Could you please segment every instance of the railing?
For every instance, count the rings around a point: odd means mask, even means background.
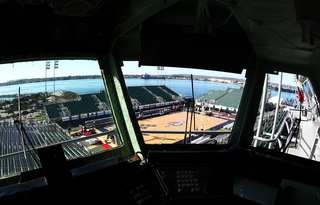
[[[112,134],[117,135],[116,130],[117,129],[114,129],[109,131],[97,134],[86,136],[78,138],[67,140],[62,142],[58,142],[53,144],[46,145],[41,147],[35,148],[35,150],[42,149],[42,148],[46,148],[58,145],[65,145],[77,142],[79,142],[90,139],[97,137],[102,136],[109,134]],[[19,151],[17,152],[8,154],[0,156],[0,160],[2,160],[18,156],[23,155],[24,153],[23,151]]]

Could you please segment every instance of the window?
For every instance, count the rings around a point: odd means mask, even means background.
[[[313,91],[311,82],[308,77],[294,74],[283,73],[281,91],[281,93],[278,92],[279,88],[278,80],[280,75],[274,75],[268,74],[267,89],[262,95],[260,107],[257,113],[257,117],[254,129],[254,137],[251,145],[255,147],[259,146],[298,156],[318,161],[320,160],[320,152],[319,154],[317,147],[319,135],[318,131],[320,123],[319,112],[319,103]]]
[[[224,144],[228,143],[230,134],[235,120],[243,91],[245,83],[244,71],[242,74],[236,74],[196,69],[146,66],[138,67],[137,62],[125,62],[122,69],[131,103],[137,119],[146,144],[180,144],[184,143],[193,144]],[[193,91],[192,86],[191,73],[193,80]],[[190,129],[193,132],[189,134]]]
[[[117,130],[102,79],[100,69],[97,61],[81,60],[61,60],[59,61],[44,61],[26,62],[0,65],[0,69],[3,71],[0,86],[1,115],[0,130],[0,161],[1,167],[0,178],[16,175],[22,172],[42,167],[34,149],[55,144],[62,144],[65,156],[67,160],[72,160],[91,156],[118,148],[123,144]],[[17,98],[20,89],[20,100]],[[20,113],[19,110],[19,101],[20,103]]]

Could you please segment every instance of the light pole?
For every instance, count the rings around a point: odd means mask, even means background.
[[[59,65],[59,61],[54,61],[54,103],[56,103],[55,92],[55,69],[58,69]]]
[[[160,74],[161,84],[162,86],[162,80],[163,76],[162,78],[164,67],[162,65],[160,68],[161,76]]]
[[[159,74],[160,66],[157,67],[158,72],[157,79],[157,85],[159,85]]]
[[[47,105],[47,70],[51,69],[50,68],[50,61],[46,61],[45,72],[45,102]]]

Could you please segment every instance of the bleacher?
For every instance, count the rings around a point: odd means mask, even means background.
[[[105,102],[108,106],[109,104],[108,98],[106,92],[103,92],[99,93],[95,93],[96,97],[102,102]]]
[[[63,103],[63,107],[67,107],[70,111],[72,116],[73,115],[78,115],[80,114],[93,112],[100,111],[96,105],[96,103],[94,99],[92,98],[91,94],[87,94],[85,95],[81,95],[81,100],[79,101],[67,102]]]
[[[205,102],[206,99],[208,103],[211,100],[215,100],[215,101],[222,96],[228,93],[229,91],[229,89],[228,89],[224,91],[221,90],[215,91],[214,90],[210,93],[209,94],[204,96],[199,99],[199,102]]]
[[[81,113],[86,113],[99,111],[99,110],[94,99],[93,100],[92,94],[87,94],[85,95],[81,95],[80,98],[81,96],[81,101],[77,101],[79,102],[79,105],[78,105],[83,112]]]
[[[142,105],[150,104],[159,103],[156,99],[155,96],[158,96],[165,100],[166,102],[170,102],[175,100],[171,97],[170,93],[171,94],[178,97],[179,95],[170,89],[165,86],[130,86],[132,87],[127,87],[128,92],[131,98],[138,100],[141,104]],[[148,90],[152,92],[152,94],[147,91]],[[146,89],[142,88],[145,87]],[[167,92],[163,91],[166,90]]]
[[[47,114],[49,118],[47,122],[54,118],[60,118],[60,121],[64,117],[71,117],[69,115],[78,115],[95,112],[108,110],[110,106],[107,96],[106,91],[103,92],[90,94],[80,95],[81,101],[75,101],[59,103],[54,104],[46,105]],[[132,99],[136,99],[139,103],[139,105],[155,104],[160,102],[157,101],[157,97],[161,97],[164,101],[169,102],[175,101],[171,95],[178,97],[180,95],[165,86],[132,86],[127,88],[129,94]],[[60,116],[58,108],[64,108],[64,107],[68,109],[69,112],[63,112],[66,113],[62,116]],[[99,101],[106,103],[107,106],[103,105],[98,105]],[[53,121],[59,122],[59,120],[55,120]]]
[[[178,96],[180,95],[167,87],[162,85],[161,87],[160,85],[161,88],[165,90],[169,93],[176,96]]]
[[[153,95],[146,90],[144,89],[140,86],[133,86],[131,87],[127,87],[128,91],[129,94],[131,98],[136,99],[143,105],[148,104],[152,104],[157,103],[157,102]]]
[[[168,102],[173,101],[172,97],[167,93],[160,88],[158,87],[160,86],[147,86],[145,87],[149,90],[154,94],[161,97],[166,101]]]
[[[39,126],[35,126],[25,125],[24,127],[27,134],[32,144],[35,148],[57,143],[58,142],[62,142],[71,139],[71,136],[65,133],[58,125],[54,124]],[[21,151],[23,150],[21,137],[19,132],[16,126],[11,123],[6,124],[0,124],[0,151],[1,155],[4,155]],[[22,155],[0,160],[0,164],[1,168],[0,173],[0,178],[10,175],[19,173],[37,168],[37,165],[30,154],[27,151],[27,159]],[[91,153],[80,143],[71,143],[73,144],[63,145],[64,152],[67,159],[72,159],[80,157],[86,156]],[[30,143],[26,140],[29,148],[31,149]]]
[[[71,115],[80,114],[81,112],[82,111],[78,108],[77,104],[78,105],[77,101],[72,101],[74,102],[67,102],[63,103],[63,107],[67,107],[69,110],[71,114]]]
[[[45,105],[45,110],[46,108],[47,114],[48,114],[50,118],[55,118],[60,117],[59,111],[58,110],[60,107],[60,103],[55,103],[57,104],[53,104]]]
[[[234,108],[239,105],[243,91],[243,89],[241,88],[239,89],[231,89],[233,90],[229,93],[225,95],[216,101],[218,102],[214,103],[217,105],[227,106],[225,107],[230,107]]]
[[[236,112],[236,110],[231,108],[237,108],[240,103],[243,91],[242,87],[238,89],[236,88],[229,88],[225,91],[219,90],[216,91],[214,90],[210,93],[198,99],[197,104],[198,107],[201,107],[203,102],[214,105],[214,109],[216,110],[220,110],[219,106],[227,107],[224,109],[222,108],[223,111],[234,113]],[[216,102],[211,102],[214,101]]]

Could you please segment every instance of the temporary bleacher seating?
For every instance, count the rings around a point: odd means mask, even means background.
[[[157,102],[153,95],[148,92],[148,91],[144,89],[140,86],[136,86],[132,87],[128,87],[128,91],[131,98],[137,99],[142,105],[148,104],[157,103]]]
[[[226,107],[230,107],[234,108],[238,106],[240,102],[243,91],[243,89],[231,89],[233,90],[216,101],[218,102],[214,103],[217,105],[221,105]]]
[[[60,105],[60,103],[55,103],[57,104],[53,104],[45,105],[46,110],[49,117],[50,118],[55,118],[60,117],[59,111]]]
[[[169,93],[176,96],[178,96],[180,95],[169,88],[165,86],[160,86],[161,88],[165,90]]]
[[[207,95],[200,98],[199,101],[200,102],[209,102],[211,100],[216,100],[227,93],[228,93],[228,90],[224,91],[219,90],[217,91],[213,91]],[[206,100],[208,101],[205,101]]]
[[[147,86],[148,91],[149,90],[156,95],[161,97],[166,101],[168,102],[173,101],[172,97],[167,93],[160,88],[158,87],[160,86]]]
[[[138,100],[142,105],[158,103],[155,96],[161,97],[163,99],[167,102],[174,101],[174,100],[170,95],[170,94],[173,95],[178,96],[180,95],[176,93],[170,89],[165,86],[130,86],[132,87],[127,87],[128,92],[131,98]],[[146,89],[142,88],[145,87]],[[149,90],[150,92],[146,91]],[[163,91],[166,90],[167,92]]]
[[[28,125],[24,126],[26,132],[32,144],[35,148],[57,143],[72,139],[72,138],[61,130],[58,125],[54,124],[49,125],[34,126]],[[22,140],[19,132],[17,128],[14,124],[11,123],[5,124],[4,123],[0,125],[0,151],[1,155],[4,155],[13,153],[18,152],[23,150],[22,144]],[[22,155],[0,160],[0,164],[1,168],[0,173],[0,178],[5,176],[19,173],[37,168],[37,165],[28,152],[26,158]],[[63,145],[63,148],[67,159],[72,159],[85,156],[91,153],[78,143],[71,143],[73,144]],[[28,147],[31,148],[30,143],[26,140]]]

